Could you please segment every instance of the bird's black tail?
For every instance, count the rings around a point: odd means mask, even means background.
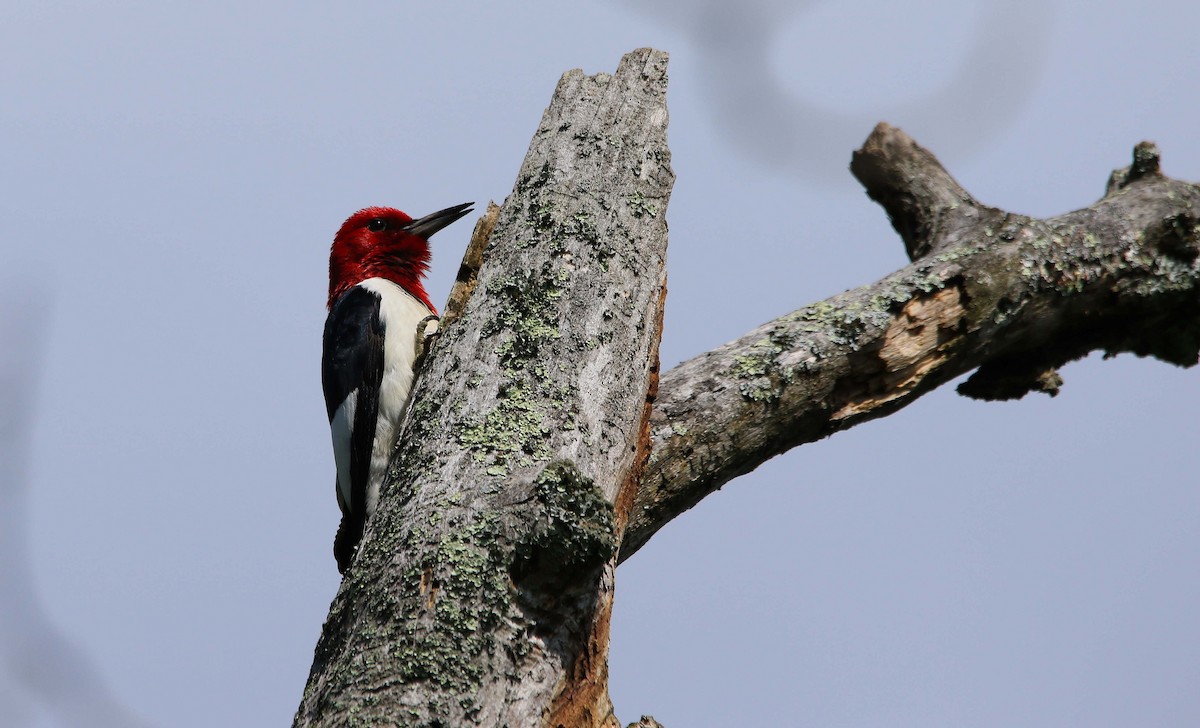
[[[343,513],[342,519],[335,537],[333,550],[339,572],[344,574],[349,566],[363,533],[364,520],[349,513]]]

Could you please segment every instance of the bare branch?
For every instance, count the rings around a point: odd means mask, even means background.
[[[1200,187],[1161,176],[1157,149],[1146,141],[1136,147],[1132,167],[1114,172],[1105,198],[1090,207],[1043,221],[982,206],[961,188],[933,157],[900,130],[880,124],[853,158],[852,169],[872,197],[884,206],[915,262],[885,279],[805,307],[755,329],[739,339],[683,363],[664,374],[652,419],[653,451],[620,552],[622,561],[637,551],[659,528],[724,484],[785,450],[895,411],[950,379],[979,368],[959,389],[961,394],[983,399],[1015,398],[1033,390],[1054,394],[1061,383],[1057,368],[1092,351],[1131,352],[1184,366],[1195,364],[1200,343],[1200,237],[1197,233]]]

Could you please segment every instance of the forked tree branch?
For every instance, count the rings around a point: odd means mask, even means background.
[[[810,305],[758,327],[737,340],[685,362],[664,374],[652,418],[653,449],[622,544],[621,561],[635,553],[666,523],[733,478],[791,448],[894,412],[946,381],[978,369],[957,391],[978,399],[1009,399],[1037,390],[1053,395],[1061,384],[1057,368],[1092,351],[1131,352],[1183,366],[1195,365],[1200,344],[1200,187],[1161,176],[1158,150],[1147,141],[1136,146],[1132,166],[1113,172],[1104,198],[1087,208],[1045,220],[1009,213],[979,203],[957,184],[935,158],[900,130],[880,123],[854,157],[850,169],[888,213],[914,263],[877,282]]]
[[[1006,213],[973,200],[926,151],[898,130],[881,124],[854,157],[851,169],[888,213],[914,262],[877,283],[799,309],[657,377],[657,357],[665,279],[665,208],[673,180],[666,143],[666,55],[644,48],[626,55],[615,75],[565,74],[536,133],[512,194],[478,224],[438,339],[419,378],[379,504],[324,627],[295,725],[548,726],[616,728],[607,692],[607,630],[616,558],[628,558],[665,524],[726,482],[781,452],[897,410],[938,385],[977,368],[959,391],[983,399],[1018,397],[1031,390],[1056,392],[1058,367],[1093,350],[1128,351],[1183,365],[1195,364],[1200,344],[1200,188],[1161,176],[1154,145],[1138,145],[1133,166],[1114,173],[1104,198],[1087,209],[1044,220]]]

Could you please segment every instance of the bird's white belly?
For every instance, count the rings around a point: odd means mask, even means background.
[[[378,412],[365,505],[368,516],[374,513],[378,499],[380,486],[388,465],[397,435],[397,426],[406,406],[414,375],[413,371],[416,355],[416,334],[419,323],[432,313],[424,304],[392,282],[382,278],[372,278],[358,284],[380,296],[380,318],[385,331],[383,377],[379,393]]]

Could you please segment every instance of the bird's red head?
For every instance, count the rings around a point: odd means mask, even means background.
[[[470,212],[471,202],[439,211],[415,220],[400,210],[384,207],[369,207],[354,213],[343,224],[335,236],[330,253],[330,282],[327,306],[331,307],[350,288],[369,278],[378,277],[392,281],[434,310],[422,281],[428,269],[431,256],[428,240],[434,233]]]

